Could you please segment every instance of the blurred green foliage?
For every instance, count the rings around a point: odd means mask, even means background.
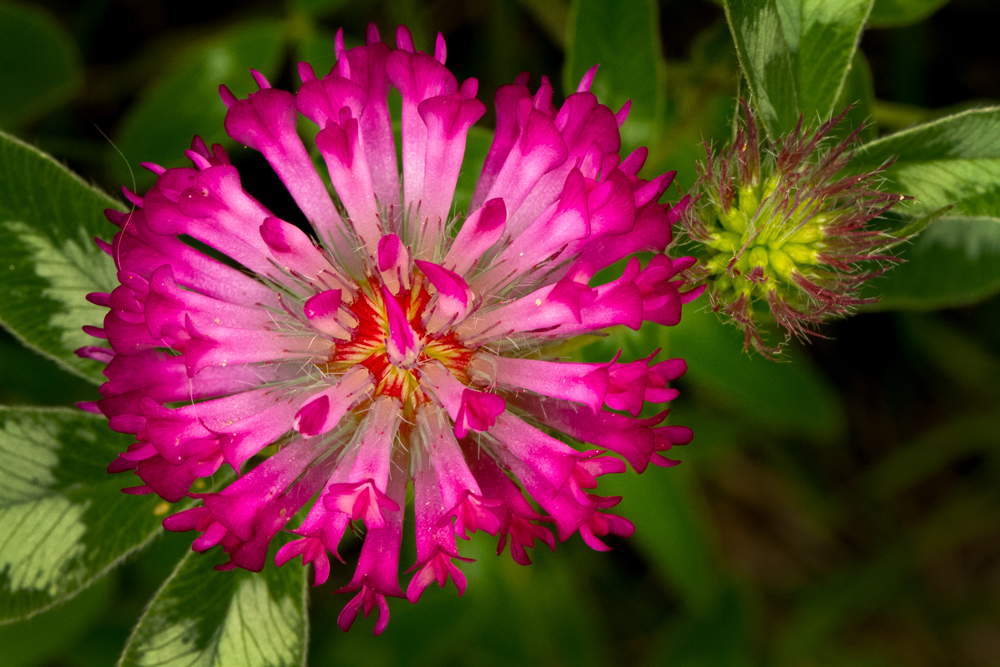
[[[429,589],[417,607],[393,600],[388,631],[377,639],[367,634],[371,619],[344,635],[335,626],[344,598],[330,593],[348,581],[351,568],[335,566],[329,582],[309,597],[310,665],[991,665],[1000,663],[1000,286],[997,121],[969,128],[994,111],[977,111],[871,144],[859,152],[867,167],[898,155],[886,177],[893,186],[922,195],[893,220],[901,226],[924,214],[942,216],[904,250],[908,262],[873,285],[885,302],[823,331],[829,335],[776,364],[742,355],[739,337],[693,303],[679,328],[613,333],[581,354],[603,359],[621,347],[633,359],[659,348],[690,363],[671,420],[696,430],[679,468],[609,479],[601,488],[624,497],[622,513],[636,523],[636,535],[609,554],[594,553],[577,540],[534,554],[530,569],[494,556],[494,543],[477,535],[469,546],[468,593]],[[876,119],[863,136],[870,139],[1000,95],[1000,54],[985,29],[1000,24],[1000,7],[975,0],[771,1],[718,3],[574,0],[304,0],[217,4],[50,0],[33,6],[0,1],[0,128],[36,145],[110,193],[122,184],[141,191],[151,182],[139,163],[179,164],[193,134],[224,143],[219,82],[243,96],[251,87],[250,66],[262,71],[277,85],[294,86],[294,59],[309,58],[320,72],[333,64],[333,31],[343,25],[347,43],[359,42],[372,19],[388,40],[398,22],[410,25],[418,46],[428,48],[439,29],[449,42],[449,65],[459,77],[479,76],[482,100],[522,70],[547,75],[568,93],[591,65],[602,63],[593,88],[612,108],[632,99],[632,114],[623,131],[626,148],[649,146],[648,174],[676,168],[681,188],[692,186],[704,143],[728,141],[737,94],[754,97],[771,133],[787,131],[801,113],[823,116],[855,102],[848,123]],[[148,550],[61,607],[0,628],[0,664],[78,667],[113,663],[143,610],[190,544],[190,535],[160,535]],[[66,240],[90,252],[65,217],[86,215],[56,208],[45,220],[30,220],[16,204],[24,170],[44,164],[51,183],[76,191],[90,213],[82,228],[107,236],[95,213],[116,203],[15,142],[4,142],[2,231],[28,224],[39,233],[34,251],[4,240],[2,322],[19,332],[32,274],[6,272],[30,252],[42,253],[66,284],[47,295],[55,316],[89,290]],[[8,405],[66,406],[97,398],[94,368],[74,358],[63,332],[40,329],[35,343],[50,359],[28,355],[7,333],[0,338],[1,398]],[[227,142],[247,186],[275,211],[285,205],[263,160]],[[202,593],[166,584],[129,646],[153,641],[174,607]],[[206,571],[201,580],[216,599],[219,628],[234,621],[225,586],[260,597],[260,591]],[[290,563],[268,585],[259,605],[294,599],[303,573]],[[485,129],[472,136],[458,196],[467,199],[490,138]],[[38,487],[34,503],[75,502],[79,488]],[[84,441],[94,419],[58,412]],[[4,418],[31,424],[33,410],[3,411]],[[24,435],[9,430],[0,446],[26,447]],[[11,551],[10,532],[0,532],[0,557]],[[83,580],[103,569],[103,563],[83,563]],[[96,480],[108,457],[85,465]],[[210,556],[180,565],[208,570]],[[59,194],[50,190],[27,193],[41,202]],[[873,30],[855,38],[866,15]],[[152,531],[143,523],[130,546]],[[9,512],[15,501],[3,496],[0,512]],[[293,613],[286,631],[302,633]],[[740,61],[751,76],[741,89]]]
[[[5,92],[0,98],[0,126],[17,130],[69,100],[79,92],[82,82],[82,69],[78,50],[66,28],[41,9],[4,2],[0,6],[0,63],[6,64],[0,72],[0,88]]]

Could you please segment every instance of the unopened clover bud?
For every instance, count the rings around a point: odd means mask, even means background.
[[[802,339],[821,335],[817,328],[824,321],[850,313],[854,307],[877,300],[858,296],[861,285],[899,260],[889,250],[901,240],[880,228],[875,221],[903,197],[880,190],[883,167],[861,174],[845,174],[860,127],[836,145],[824,140],[846,112],[810,132],[800,120],[793,133],[774,141],[760,135],[750,109],[744,101],[745,120],[739,125],[735,142],[716,154],[710,150],[693,193],[696,199],[681,219],[682,234],[694,244],[693,253],[703,260],[690,271],[691,280],[705,282],[712,309],[726,317],[744,333],[746,347],[773,359],[792,336]]]

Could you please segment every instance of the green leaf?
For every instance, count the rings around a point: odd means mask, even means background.
[[[953,207],[950,214],[969,216],[1000,216],[1000,106],[966,111],[907,129],[869,143],[857,149],[849,168],[854,174],[868,171],[894,159],[884,174],[890,185],[888,189],[913,197],[912,201],[905,202],[897,209],[915,215],[928,213],[946,206]]]
[[[791,52],[783,32],[782,23],[775,0],[737,0],[724,3],[727,18],[736,46],[742,69],[750,87],[752,104],[769,135],[776,137],[791,130],[797,121],[799,111],[794,68]]]
[[[900,27],[922,21],[940,8],[947,4],[948,0],[875,0],[873,9],[869,19],[870,27],[881,28]]]
[[[930,309],[971,303],[1000,292],[1000,107],[967,111],[908,129],[867,144],[858,149],[849,169],[856,173],[873,169],[895,158],[885,171],[886,189],[913,197],[895,208],[894,213],[918,218],[947,210],[900,254],[906,263],[890,271],[884,278],[872,281],[865,296],[882,295],[882,301],[875,307]]]
[[[138,167],[141,162],[154,162],[167,168],[186,164],[184,153],[195,135],[199,135],[208,143],[229,142],[223,126],[227,108],[219,96],[219,84],[225,84],[240,98],[257,89],[248,69],[253,68],[272,79],[278,71],[283,45],[284,23],[272,20],[246,23],[229,28],[186,50],[170,62],[162,77],[146,90],[141,99],[126,115],[116,138],[116,144],[124,159],[117,152],[109,151],[109,165],[112,180],[132,185],[142,192],[152,184],[155,177]]]
[[[822,122],[840,110],[833,106],[842,90],[867,17],[871,10],[872,0],[778,0],[777,5],[783,21],[783,31],[791,52],[797,93],[798,109],[807,122],[818,116]]]
[[[105,467],[134,440],[130,437],[109,432],[105,419],[70,409],[0,408],[0,623],[26,618],[70,598],[107,573],[124,558],[145,546],[159,530],[160,518],[166,508],[155,495],[136,497],[121,493],[121,487],[134,485],[130,475],[109,475]]]
[[[159,667],[210,665],[217,667],[282,667],[305,664],[308,629],[306,568],[294,566],[278,568],[269,563],[260,574],[238,569],[221,572],[214,570],[215,559],[208,555],[189,552],[156,594],[133,631],[119,663],[123,667],[155,664]]]
[[[842,91],[866,18],[871,10],[872,0],[730,0],[724,4],[743,68],[749,82],[754,102],[770,136],[774,138],[792,132],[801,114],[808,124],[826,121],[837,111],[834,107]]]
[[[100,363],[78,357],[72,352],[81,346],[96,344],[96,340],[80,331],[83,325],[101,325],[106,310],[85,300],[89,292],[109,292],[116,284],[114,263],[93,241],[95,235],[110,240],[116,230],[102,215],[104,208],[120,208],[120,204],[86,183],[45,154],[13,137],[0,132],[0,238],[0,269],[4,282],[4,298],[0,300],[0,323],[23,342],[72,372],[94,382],[102,382]]]
[[[1000,293],[1000,218],[991,217],[942,216],[899,254],[904,262],[868,284],[862,292],[861,297],[880,297],[878,303],[865,307],[873,310],[889,310],[898,309],[929,310],[973,304]]]
[[[0,2],[0,91],[0,126],[9,129],[16,128],[70,99],[80,88],[83,78],[79,55],[71,35],[47,13],[36,7],[4,2]]]
[[[657,5],[653,0],[637,0],[625,3],[610,3],[603,0],[574,0],[571,6],[567,29],[567,53],[563,76],[563,87],[566,94],[574,92],[584,74],[595,65],[601,65],[590,89],[601,102],[616,110],[631,99],[630,119],[621,129],[626,150],[649,143],[656,137],[656,122],[662,113],[663,99],[661,80],[662,63]]]

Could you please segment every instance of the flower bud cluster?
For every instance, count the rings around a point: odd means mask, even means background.
[[[749,109],[744,101],[745,121],[739,125],[735,142],[714,156],[710,148],[695,189],[697,199],[681,220],[685,235],[699,247],[694,251],[702,260],[692,271],[692,279],[706,283],[712,309],[728,317],[745,334],[745,346],[773,359],[783,345],[766,342],[767,330],[783,330],[785,342],[793,336],[803,339],[820,335],[816,329],[823,321],[848,314],[855,306],[877,300],[858,296],[860,286],[898,260],[888,250],[900,240],[870,224],[901,199],[900,195],[881,191],[879,174],[887,165],[863,174],[846,173],[860,127],[832,147],[824,140],[843,118],[846,111],[811,133],[801,122],[791,134],[774,142],[762,136]]]

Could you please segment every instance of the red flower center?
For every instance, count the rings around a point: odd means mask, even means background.
[[[376,387],[371,397],[388,396],[398,398],[403,404],[405,414],[410,416],[418,405],[430,399],[420,385],[419,368],[432,360],[440,361],[457,379],[469,385],[470,379],[467,369],[474,351],[464,345],[453,332],[427,334],[424,316],[433,298],[420,271],[414,271],[414,285],[409,289],[400,289],[397,295],[390,295],[398,305],[415,338],[414,360],[405,361],[395,357],[387,347],[391,333],[390,317],[381,285],[375,278],[359,287],[355,300],[347,308],[358,322],[349,341],[335,343],[327,361],[320,368],[327,373],[342,374],[355,365],[363,365],[371,374]],[[358,406],[362,410],[368,408],[367,401]]]

